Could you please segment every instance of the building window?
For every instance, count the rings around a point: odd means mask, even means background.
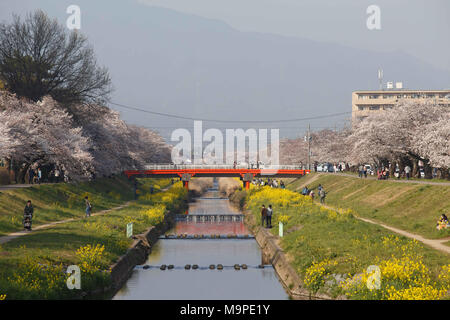
[[[370,106],[369,109],[372,110],[379,110],[380,108],[380,106],[378,105],[372,105],[374,106]]]
[[[362,106],[358,106],[358,110],[360,111],[364,110],[364,107]]]

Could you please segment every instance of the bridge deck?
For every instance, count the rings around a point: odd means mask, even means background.
[[[156,165],[152,166],[148,166],[143,170],[128,170],[124,172],[129,178],[132,176],[147,176],[170,177],[181,177],[185,174],[188,174],[193,177],[243,177],[247,174],[250,174],[254,177],[298,177],[310,173],[310,171],[298,166],[288,166],[284,165],[274,166],[266,166],[263,168],[251,168],[239,166],[232,166],[225,165],[221,166],[217,165]]]

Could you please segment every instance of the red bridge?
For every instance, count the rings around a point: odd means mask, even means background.
[[[283,165],[263,166],[259,168],[251,168],[242,166],[224,165],[147,165],[144,170],[128,170],[124,172],[128,178],[135,177],[159,177],[163,178],[172,177],[180,178],[183,182],[184,186],[188,189],[188,183],[192,177],[237,177],[242,178],[245,188],[249,189],[249,184],[255,177],[278,178],[293,178],[302,176],[310,173],[310,170],[306,170],[298,166]]]

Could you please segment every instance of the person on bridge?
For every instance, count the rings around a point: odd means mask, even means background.
[[[264,228],[264,224],[267,220],[267,207],[266,209],[265,205],[262,205],[261,213],[261,217],[262,225]]]
[[[32,219],[34,211],[31,201],[32,200],[28,200],[26,205],[24,209],[24,216],[23,221],[24,229],[30,231],[32,230]]]
[[[272,228],[272,223],[271,225],[273,210],[271,204],[269,204],[267,211],[266,224],[266,228]]]

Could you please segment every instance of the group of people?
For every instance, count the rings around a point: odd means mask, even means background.
[[[446,215],[444,214],[442,214],[440,218],[437,222],[436,228],[439,230],[450,228],[450,224],[448,219]]]
[[[281,179],[279,183],[276,179],[272,179],[268,178],[267,181],[265,181],[261,178],[257,178],[252,181],[252,184],[256,186],[269,186],[273,188],[278,188],[285,189],[285,185],[283,181]]]
[[[64,170],[62,170],[57,167],[56,167],[50,171],[47,175],[45,179],[45,182],[55,183],[64,182],[68,182],[69,178],[67,174]],[[30,167],[27,172],[28,182],[28,184],[39,184],[44,181],[44,176],[41,167]]]
[[[267,209],[264,204],[263,206],[262,204],[261,215],[261,219],[263,228],[265,223],[266,224],[266,228],[272,228],[272,219],[273,211],[272,206],[270,203]]]
[[[25,231],[32,231],[32,222],[34,213],[34,209],[31,200],[28,200],[26,204],[24,209],[23,222],[23,226]],[[92,209],[92,205],[89,200],[87,195],[84,199],[85,200],[86,210],[85,209],[86,218],[90,217],[91,215]]]
[[[359,178],[362,178],[364,176],[366,179],[367,177],[367,168],[365,166],[361,165],[360,165],[358,169],[358,174]]]
[[[28,171],[28,183],[31,184],[40,184],[42,180],[42,171],[40,167],[39,166],[36,170],[30,167]]]
[[[322,185],[320,183],[317,189],[318,189],[318,195],[320,199],[320,203],[323,204],[325,203],[326,194],[327,194]],[[315,194],[313,189],[309,189],[308,186],[305,186],[302,191],[302,195],[306,196],[310,196],[312,201],[314,201],[315,197]]]
[[[246,163],[241,163],[240,166],[243,166],[245,164],[245,167],[246,165],[248,169],[258,169],[263,165],[261,161],[257,161],[256,163],[250,163],[246,164]],[[238,165],[237,161],[234,161],[233,164],[233,169],[236,169]]]
[[[380,180],[388,180],[389,178],[389,174],[390,176],[389,170],[388,170],[385,168],[377,170],[377,179]]]

